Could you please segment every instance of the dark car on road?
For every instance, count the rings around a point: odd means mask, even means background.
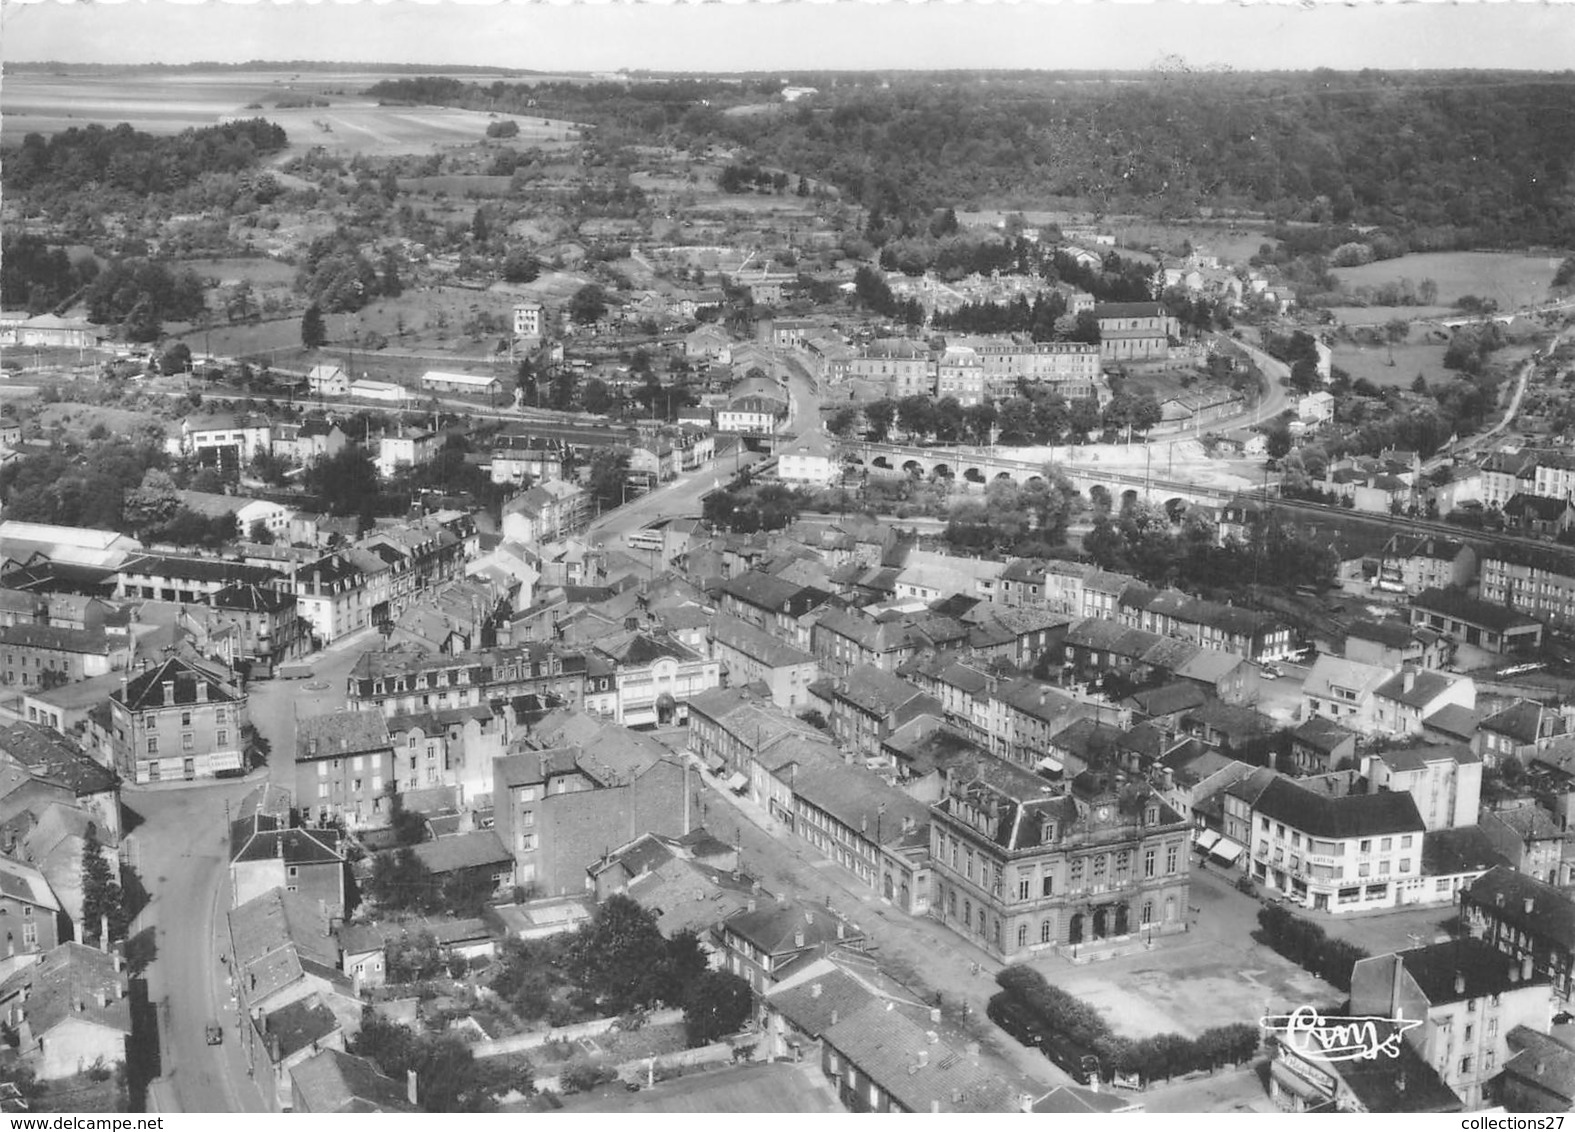
[[[1049,1029],[1035,1012],[1009,992],[1003,991],[992,996],[987,1005],[986,1015],[998,1026],[1023,1045],[1043,1050],[1049,1037]]]

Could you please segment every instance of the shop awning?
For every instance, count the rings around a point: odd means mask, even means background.
[[[705,761],[705,765],[708,771],[714,774],[719,772],[725,765],[725,760],[720,756],[713,756]]]
[[[1210,856],[1228,865],[1233,865],[1245,850],[1242,845],[1222,836],[1217,843],[1210,849]]]
[[[1221,835],[1216,831],[1206,829],[1195,835],[1195,843],[1199,849],[1209,850],[1221,839]]]
[[[727,786],[736,793],[741,793],[748,788],[748,780],[746,776],[741,773],[735,772],[728,780]]]

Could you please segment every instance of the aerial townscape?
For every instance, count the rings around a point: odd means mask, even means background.
[[[416,65],[7,63],[0,149],[0,1108],[7,1112],[328,1112],[1555,1113],[1575,1108],[1575,80],[1569,72],[1075,71],[581,73]],[[1374,1045],[1340,1059],[1357,1019]]]

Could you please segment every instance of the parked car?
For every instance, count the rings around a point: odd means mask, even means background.
[[[1276,680],[1284,675],[1283,671],[1277,664],[1266,664],[1261,667],[1260,672],[1262,678],[1268,680]]]
[[[1048,1028],[1035,1012],[1007,991],[1001,991],[992,996],[987,1005],[986,1013],[990,1020],[1005,1031],[1022,1045],[1043,1050],[1049,1035]]]
[[[206,1026],[206,1041],[208,1045],[213,1046],[221,1045],[223,1042],[223,1027],[217,1023],[211,1023]]]

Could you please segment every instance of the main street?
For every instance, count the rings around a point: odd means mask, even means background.
[[[156,953],[146,975],[148,998],[156,1017],[160,1078],[150,1089],[149,1110],[193,1112],[267,1112],[255,1079],[249,1079],[242,1049],[242,1021],[228,984],[228,970],[219,960],[229,952],[226,912],[230,906],[226,817],[252,785],[234,781],[200,786],[176,784],[153,789],[127,790],[122,801],[135,828],[126,837],[129,858],[151,898],[130,929],[133,934],[152,929]],[[212,1022],[224,1026],[224,1042],[214,1047],[206,1043],[206,1027]]]

